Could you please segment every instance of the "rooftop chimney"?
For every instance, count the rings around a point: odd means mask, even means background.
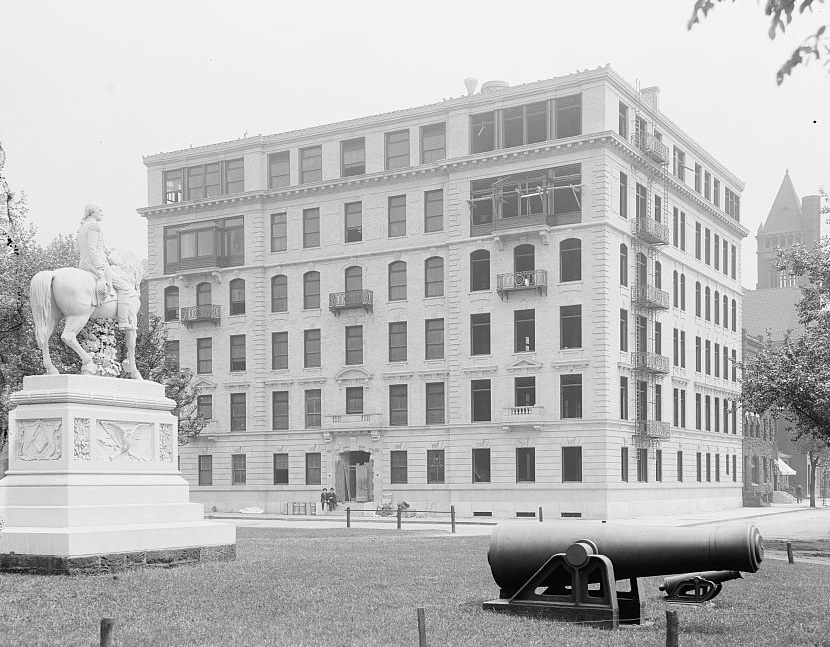
[[[659,97],[660,89],[657,85],[640,89],[641,96],[644,102],[654,110],[659,110]]]

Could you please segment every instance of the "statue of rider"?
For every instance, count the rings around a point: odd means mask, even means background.
[[[118,327],[127,330],[135,330],[134,326],[129,317],[130,300],[135,293],[135,288],[129,283],[122,269],[110,264],[104,244],[101,223],[103,216],[101,209],[94,205],[87,205],[78,234],[79,260],[78,267],[94,275],[96,279],[96,285],[94,298],[96,306],[104,301],[113,288],[116,293]]]

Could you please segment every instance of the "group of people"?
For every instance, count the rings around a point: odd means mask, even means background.
[[[320,497],[321,511],[333,511],[336,509],[337,501],[337,497],[334,487],[330,490],[323,488]]]

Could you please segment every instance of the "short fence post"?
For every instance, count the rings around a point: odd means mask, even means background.
[[[539,522],[543,522],[543,508],[540,506],[538,509],[538,516]]]
[[[666,637],[666,647],[678,647],[679,643],[678,640],[679,626],[677,612],[673,610],[666,610],[666,617],[667,628]]]
[[[396,521],[397,519],[397,529],[399,530],[401,529],[402,521],[402,507],[399,505],[397,508]]]
[[[788,560],[789,565],[790,564],[794,564],[794,559],[791,542],[787,542],[786,544],[786,548]]]
[[[427,647],[426,637],[425,616],[424,612],[424,608],[418,607],[416,611],[417,612],[418,632],[418,643],[419,647]]]
[[[451,532],[454,534],[456,531],[456,521],[455,506],[451,505],[450,513],[451,517]]]
[[[100,622],[100,647],[112,647],[112,632],[114,624],[114,620],[111,618],[102,618]]]
[[[349,506],[347,506],[346,511],[346,527],[349,528],[351,527],[351,510]]]

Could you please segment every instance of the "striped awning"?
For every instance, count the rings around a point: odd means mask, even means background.
[[[785,476],[794,475],[796,474],[796,471],[780,458],[778,458],[777,463],[778,469],[780,474]]]

